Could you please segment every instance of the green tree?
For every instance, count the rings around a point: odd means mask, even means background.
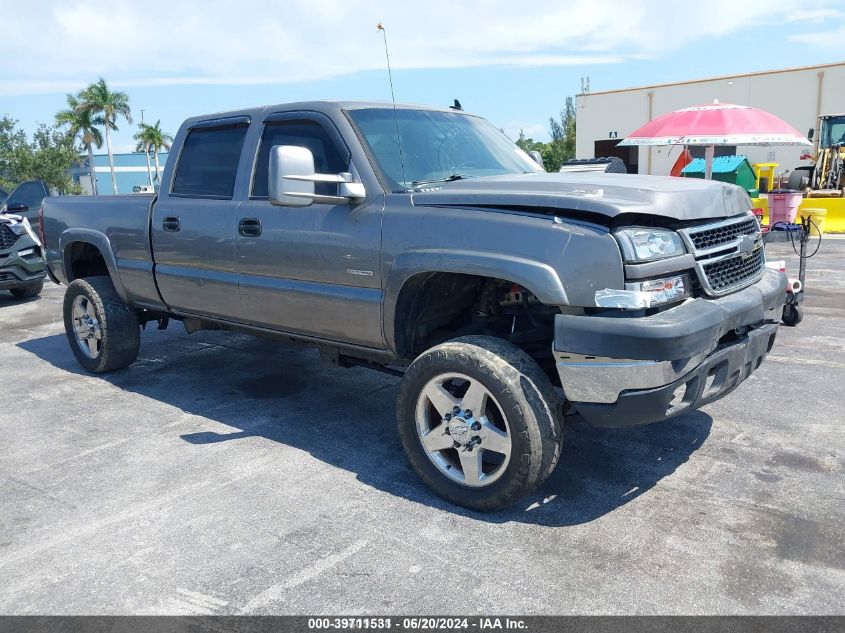
[[[150,148],[153,153],[156,171],[156,179],[160,184],[161,171],[159,161],[159,153],[163,151],[169,151],[174,140],[172,136],[161,129],[160,124],[160,120],[157,120],[155,124],[151,126],[147,126],[148,130],[148,136],[150,143]]]
[[[150,151],[151,145],[150,141],[149,126],[143,123],[139,125],[138,130],[133,137],[137,142],[137,143],[135,152],[144,152],[146,160],[146,164],[148,173],[148,182],[151,189],[154,185],[153,182],[151,162],[150,161]]]
[[[71,179],[70,170],[74,165],[83,162],[74,137],[59,129],[40,123],[33,136],[33,144],[32,165],[27,179],[44,179],[50,187],[62,194],[72,193],[77,194],[81,193],[81,187]]]
[[[5,115],[0,121],[0,187],[9,191],[15,187],[20,181],[20,163],[22,155],[30,151],[27,137],[23,130],[17,128],[17,121]]]
[[[554,172],[559,171],[561,165],[566,161],[575,157],[576,130],[576,115],[573,97],[567,97],[564,109],[560,112],[558,120],[551,116],[549,120],[551,141],[545,144],[541,151],[547,171]]]
[[[131,124],[132,120],[128,94],[121,91],[112,91],[108,86],[105,80],[101,77],[97,82],[91,84],[80,93],[80,109],[91,113],[94,117],[94,122],[98,125],[102,125],[105,131],[105,139],[109,161],[113,191],[117,195],[117,187],[113,157],[110,140],[110,132],[118,130],[117,121],[120,116]]]
[[[526,152],[537,151],[541,151],[544,146],[544,143],[537,141],[530,137],[526,137],[523,130],[521,128],[518,139],[515,142],[516,145]]]
[[[154,125],[144,124],[140,124],[137,133],[133,136],[137,142],[136,151],[140,152],[144,151],[146,155],[149,179],[150,185],[153,186],[153,180],[151,172],[149,155],[152,153],[154,157],[156,176],[156,182],[160,183],[160,174],[159,153],[165,150],[169,150],[173,141],[173,137],[161,129],[160,120],[157,120]]]
[[[74,183],[69,173],[70,168],[82,159],[75,145],[75,138],[57,128],[40,123],[31,140],[27,138],[25,132],[17,127],[17,121],[5,116],[0,121],[0,186],[10,190],[22,182],[28,180],[45,180],[50,188],[64,194],[81,192],[79,185]]]
[[[58,112],[55,118],[57,126],[66,126],[68,134],[74,138],[79,138],[82,144],[83,149],[87,150],[89,171],[93,193],[97,195],[97,188],[94,161],[93,146],[101,149],[103,142],[103,137],[96,125],[91,111],[80,108],[80,98],[67,93],[68,109]]]

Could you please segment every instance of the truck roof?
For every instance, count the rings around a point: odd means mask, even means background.
[[[189,124],[210,119],[236,117],[241,116],[258,117],[274,111],[307,110],[321,112],[375,108],[394,108],[394,103],[385,101],[351,100],[343,100],[327,99],[284,103],[260,106],[193,116],[186,119],[185,123]],[[436,107],[427,105],[406,103],[396,103],[395,108],[400,109],[411,109],[468,114],[462,110],[457,110],[447,107]]]

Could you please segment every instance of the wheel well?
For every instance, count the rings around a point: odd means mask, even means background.
[[[508,280],[468,274],[430,272],[415,275],[405,282],[398,297],[394,321],[394,340],[399,358],[410,360],[429,348],[450,339],[471,334],[482,334],[496,336],[510,341],[528,352],[552,377],[556,378],[551,351],[553,335],[554,314],[560,312],[557,308],[540,303],[532,293],[514,282]]]
[[[425,343],[432,331],[450,322],[461,312],[471,307],[478,293],[479,287],[485,278],[476,276],[450,273],[422,273],[412,277],[405,282],[398,297],[394,322],[394,334],[398,355],[402,358],[412,358],[428,347]]]
[[[77,279],[98,276],[107,276],[110,274],[107,267],[105,259],[99,249],[95,246],[86,242],[75,242],[68,246],[69,252],[66,259],[69,263],[69,275],[68,282]]]

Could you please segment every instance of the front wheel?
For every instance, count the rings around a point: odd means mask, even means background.
[[[474,510],[491,511],[511,505],[539,485],[553,470],[560,454],[559,401],[549,380],[537,363],[522,350],[503,340],[486,336],[466,336],[434,347],[420,355],[409,367],[403,379],[397,401],[397,422],[403,446],[412,466],[427,485],[448,501]]]
[[[140,345],[140,328],[137,314],[120,299],[109,277],[92,277],[74,280],[67,288],[63,304],[64,323],[69,344],[78,362],[87,370],[93,373],[102,373],[129,366],[137,357]]]

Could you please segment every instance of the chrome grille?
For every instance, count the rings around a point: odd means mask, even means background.
[[[747,214],[722,221],[705,225],[683,229],[680,232],[691,251],[697,256],[736,249],[746,236],[759,236],[760,228],[756,218]]]
[[[7,224],[2,224],[0,227],[0,250],[5,250],[11,248],[17,241],[20,237],[13,233]]]
[[[694,229],[689,229],[689,236],[692,243],[697,251],[704,251],[713,249],[722,246],[729,245],[741,236],[753,235],[759,233],[760,230],[756,219],[752,217],[733,223],[698,230]]]
[[[679,231],[688,248],[696,258],[697,284],[707,294],[713,296],[724,295],[757,282],[763,275],[765,268],[765,256],[758,222],[753,216],[747,214],[705,225],[686,228]]]
[[[704,260],[700,265],[706,281],[705,288],[709,290],[711,294],[725,294],[733,290],[749,285],[761,277],[765,268],[765,258],[762,243],[758,243],[749,257],[739,254],[717,259],[710,261]]]

